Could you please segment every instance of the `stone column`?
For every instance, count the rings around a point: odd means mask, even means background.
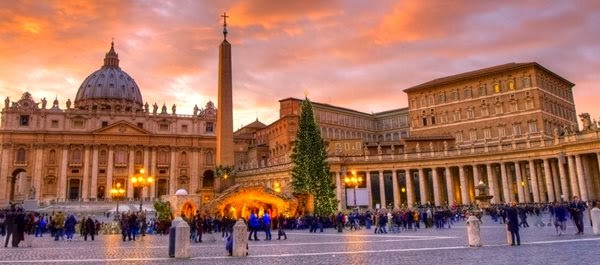
[[[372,192],[371,179],[371,175],[370,171],[366,171],[366,180],[368,196],[368,207],[369,209],[373,209],[372,200]]]
[[[89,186],[90,178],[90,145],[85,145],[84,150],[83,171],[82,190],[81,197],[84,201],[88,201],[89,200],[89,196],[90,184]]]
[[[552,176],[549,161],[548,159],[543,159],[544,173],[544,177],[546,184],[546,186],[548,202],[554,202],[555,200],[554,193],[554,189],[552,181]]]
[[[569,156],[568,162],[569,170],[569,175],[571,183],[571,189],[572,193],[571,196],[576,196],[574,195],[580,196],[580,192],[579,188],[577,175],[576,170],[576,164],[574,156]],[[568,200],[566,201],[570,200],[570,197],[565,199]]]
[[[394,209],[395,209],[399,208],[400,204],[400,198],[398,188],[398,180],[397,171],[398,170],[394,169],[392,171],[392,175],[393,193],[393,199]]]
[[[129,146],[128,168],[128,175],[126,181],[129,184],[125,185],[127,186],[127,191],[126,198],[133,199],[134,197],[134,186],[131,180],[131,178],[135,176],[136,174],[134,161],[135,153],[133,146]]]
[[[479,166],[475,164],[475,165],[472,166],[473,170],[473,174],[474,188],[475,186],[476,188],[480,181],[480,175]],[[476,196],[479,195],[479,189],[478,191],[475,187],[474,192]]]
[[[561,197],[564,201],[568,201],[570,197],[570,193],[569,192],[567,174],[565,170],[565,166],[563,162],[567,160],[564,156],[562,159],[559,157],[558,162],[558,170],[560,177],[561,192],[562,197]]]
[[[144,177],[152,176],[153,181],[151,185],[155,185],[156,181],[155,175],[151,171],[149,163],[149,152],[148,147],[145,147],[143,153],[143,167],[145,170]],[[149,198],[150,196],[151,191],[151,187],[150,186],[142,190],[142,198]],[[189,191],[189,194],[195,194],[195,190],[191,190],[193,191]]]
[[[378,172],[379,176],[379,181],[380,195],[380,199],[381,207],[383,208],[387,208],[386,198],[385,194],[384,175],[382,170],[381,170]]]
[[[539,203],[540,201],[538,185],[536,173],[535,164],[533,160],[529,160],[530,178],[531,185],[531,189],[533,194],[534,201],[535,203]]]
[[[90,199],[95,200],[98,196],[97,192],[98,188],[98,158],[99,160],[98,146],[94,145],[92,150],[92,159],[91,180]],[[105,185],[105,192],[113,187],[109,187]]]
[[[9,164],[9,155],[11,148],[12,145],[8,143],[4,143],[0,145],[2,153],[1,157],[0,166],[0,202],[3,201],[7,203],[8,203],[9,192],[8,181],[9,174],[8,170]]]
[[[39,200],[42,198],[42,184],[43,180],[42,177],[43,157],[44,145],[42,144],[34,144],[35,150],[35,163],[33,175],[32,184],[35,188],[36,193],[34,199]]]
[[[336,190],[336,199],[338,200],[338,204],[337,207],[338,211],[342,211],[343,207],[342,202],[342,184],[341,182],[342,172],[337,171],[339,172],[335,172]]]
[[[526,202],[522,182],[523,184],[523,179],[520,164],[519,160],[514,163],[515,167],[515,170],[517,185],[516,184],[517,190],[518,200],[521,204],[522,203]]]
[[[156,165],[157,149],[155,148],[151,148],[150,152],[151,152],[150,170],[150,174],[154,176],[155,176],[155,181],[150,187],[150,198],[154,199],[155,197],[156,199],[156,189],[158,182],[158,178],[156,178]]]
[[[424,168],[420,168],[418,171],[419,177],[420,199],[420,203],[423,205],[427,203],[427,192],[426,185],[425,170]]]
[[[490,163],[486,164],[486,168],[489,192],[491,196],[492,195],[493,196],[490,202],[493,203],[498,203],[499,201],[498,194],[496,193],[496,189],[495,178],[492,169],[492,164],[488,164]]]
[[[582,201],[587,201],[589,197],[588,198],[588,194],[585,180],[585,176],[583,166],[581,159],[581,155],[576,155],[575,157],[577,172],[579,189],[580,191],[580,197]]]
[[[555,201],[560,201],[561,195],[560,186],[558,169],[557,164],[559,162],[550,161],[551,170],[553,186],[554,188],[554,193]]]
[[[59,197],[58,195],[59,200],[66,200],[67,180],[68,156],[68,145],[64,145],[62,148],[60,175],[58,185],[57,184],[59,191],[58,190]]]
[[[434,198],[434,202],[435,206],[440,206],[442,205],[441,198],[441,193],[440,188],[439,177],[438,172],[436,167],[432,168],[433,188]]]
[[[169,175],[169,193],[171,194],[175,194],[178,184],[177,185],[176,168],[176,150],[172,149],[171,152],[170,162]],[[219,189],[221,188],[220,186]]]
[[[503,200],[506,204],[507,203],[510,201],[510,196],[509,192],[510,192],[509,188],[509,184],[507,170],[506,171],[507,164],[508,163],[504,162],[500,164],[501,176],[503,196]]]
[[[450,167],[446,167],[444,171],[445,173],[446,184],[448,205],[450,206],[451,205],[455,202],[453,185],[453,181],[452,176],[451,169]]]
[[[537,176],[535,168],[535,163],[533,160],[529,160],[529,173],[531,181],[531,191],[533,194],[533,202],[540,202],[540,192],[539,192]]]
[[[464,206],[465,205],[469,203],[468,190],[468,185],[467,180],[465,174],[464,167],[463,165],[459,165],[459,175],[461,198],[461,202]]]
[[[192,148],[194,149],[191,149],[192,160],[190,164],[190,189],[189,193],[191,194],[195,194],[196,190],[198,190],[200,183],[199,183],[201,179],[199,172],[198,159],[199,159],[198,150],[197,148]]]
[[[414,206],[415,202],[414,188],[413,181],[413,177],[411,171],[410,173],[410,169],[406,169],[405,171],[406,177],[406,182],[407,202],[407,207],[410,208]]]
[[[107,180],[106,184],[107,186],[105,190],[110,191],[113,186],[114,186],[113,181],[114,161],[114,146],[109,146],[108,157],[107,165],[107,169],[106,173],[107,177],[106,178]],[[111,192],[106,192],[106,193],[106,198],[112,198]]]

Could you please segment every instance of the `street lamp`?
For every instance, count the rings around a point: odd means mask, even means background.
[[[125,190],[121,187],[121,183],[116,183],[116,186],[112,188],[111,188],[110,192],[113,199],[116,199],[117,203],[115,218],[116,217],[119,215],[119,200],[124,197],[125,193]]]
[[[357,207],[356,194],[356,190],[358,186],[363,181],[362,177],[358,176],[357,178],[357,172],[354,170],[352,170],[352,176],[350,177],[346,176],[344,180],[347,186],[354,186],[353,190],[354,194],[354,205],[355,209]]]
[[[132,184],[134,188],[138,188],[139,192],[140,202],[140,211],[142,211],[143,199],[142,193],[144,188],[151,186],[154,180],[151,176],[144,176],[145,171],[142,167],[139,171],[139,174],[132,176],[131,181]]]

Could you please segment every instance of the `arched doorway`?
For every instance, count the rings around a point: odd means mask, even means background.
[[[23,191],[25,187],[29,183],[25,183],[27,179],[26,178],[26,170],[21,168],[15,169],[9,178],[9,201],[21,200],[25,199],[23,193]]]
[[[105,196],[105,187],[103,186],[99,186],[97,190],[97,199],[100,200],[104,200]]]

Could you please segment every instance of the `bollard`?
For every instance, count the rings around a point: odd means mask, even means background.
[[[482,246],[481,242],[480,233],[480,224],[481,224],[479,220],[476,216],[472,215],[468,217],[467,224],[467,228],[469,247],[480,247]]]
[[[186,221],[181,221],[176,224],[175,228],[176,232],[175,237],[175,258],[180,259],[186,259],[190,258],[190,228]]]
[[[169,229],[169,239],[168,244],[169,242],[168,249],[168,254],[170,258],[175,258],[175,251],[176,233],[176,228],[173,226],[172,225]]]
[[[600,208],[595,207],[590,211],[591,213],[592,227],[593,235],[600,235]]]
[[[248,231],[247,226],[243,219],[239,219],[235,224],[233,228],[233,233],[232,240],[233,238],[232,251],[232,256],[237,257],[244,257],[248,255]]]

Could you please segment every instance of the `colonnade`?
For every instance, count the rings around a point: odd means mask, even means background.
[[[372,170],[374,165],[346,164],[336,173],[337,193],[340,210],[353,205],[346,202],[346,194],[355,187],[344,187],[344,178],[354,170],[366,181],[358,186],[358,190],[367,192],[368,196],[367,202],[359,203],[359,206],[371,208],[381,207],[394,208],[430,204],[438,206],[475,203],[475,197],[479,191],[474,189],[481,180],[489,187],[488,194],[493,196],[490,203],[505,203],[511,201],[526,203],[541,203],[570,200],[574,194],[585,200],[600,200],[600,153],[568,154],[561,153],[553,156],[523,159],[487,161],[477,161],[470,163],[462,163],[442,165],[429,161],[429,165],[420,165],[413,162],[406,162],[404,167],[401,163],[382,164],[380,170]]]

